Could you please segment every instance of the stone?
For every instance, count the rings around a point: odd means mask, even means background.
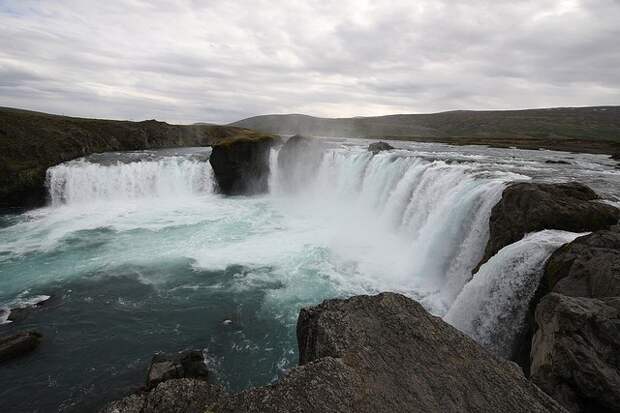
[[[201,350],[190,350],[177,353],[160,353],[153,356],[149,370],[147,374],[146,385],[147,389],[153,388],[158,384],[167,380],[182,378],[196,378],[204,380],[208,380],[208,371],[204,354]]]
[[[546,290],[563,294],[569,296],[599,298],[620,296],[620,226],[616,225],[608,230],[601,230],[578,238],[572,242],[561,247],[553,253],[546,263],[543,281]]]
[[[502,248],[522,238],[525,234],[546,229],[552,229],[576,232],[587,232],[605,229],[616,224],[620,218],[620,210],[614,206],[596,201],[600,198],[593,190],[586,186],[576,182],[552,184],[544,183],[520,182],[508,186],[503,192],[501,200],[492,209],[489,225],[490,233],[483,257],[474,272],[485,262]]]
[[[270,149],[276,140],[271,135],[252,139],[242,138],[225,140],[212,146],[212,151],[209,161],[212,167],[219,191],[226,195],[250,195],[268,192],[268,181],[270,173],[269,159]]]
[[[40,344],[42,339],[42,335],[35,331],[22,331],[17,333],[0,337],[0,363],[14,359],[27,354],[35,350]]]
[[[379,142],[375,142],[370,144],[368,148],[368,151],[373,152],[371,153],[376,154],[382,151],[390,150],[394,149],[394,147],[388,143],[380,141]]]
[[[546,392],[572,412],[616,412],[620,411],[620,335],[620,297],[604,298],[570,297],[555,293],[551,293],[543,298],[537,307],[535,316],[538,329],[534,337],[532,348],[531,379]]]

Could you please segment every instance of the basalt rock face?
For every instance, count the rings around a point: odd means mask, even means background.
[[[546,290],[570,296],[599,298],[620,296],[620,226],[616,225],[608,230],[603,230],[578,238],[572,242],[561,247],[552,254],[545,266],[544,280]]]
[[[525,234],[546,229],[553,229],[577,232],[586,232],[606,229],[617,223],[620,218],[620,210],[610,205],[598,202],[599,197],[593,190],[582,184],[574,182],[559,184],[549,184],[524,182],[510,185],[504,190],[501,200],[493,207],[489,223],[490,233],[483,258],[477,268],[498,252],[502,248],[522,238]]]
[[[30,207],[43,205],[46,200],[45,175],[47,168],[63,162],[98,152],[135,150],[190,146],[207,146],[225,139],[242,137],[255,138],[265,135],[245,129],[227,126],[205,125],[173,125],[153,120],[136,122],[78,118],[68,117],[8,108],[0,108],[0,207]]]
[[[395,148],[391,145],[385,142],[380,141],[380,142],[371,143],[368,148],[368,150],[374,154],[383,151],[394,149]]]
[[[572,297],[551,293],[542,299],[536,310],[536,320],[538,327],[532,347],[531,379],[550,395],[572,412],[604,413],[620,411],[620,322],[620,297],[598,299],[582,297]]]
[[[33,331],[23,331],[12,335],[0,337],[0,363],[16,358],[34,351],[40,344],[42,337],[40,333]]]
[[[558,404],[525,378],[519,369],[511,363],[494,357],[470,339],[438,318],[427,313],[420,304],[399,294],[384,293],[376,296],[359,296],[346,300],[328,300],[318,306],[302,310],[297,325],[300,365],[276,383],[230,395],[222,393],[218,387],[190,381],[171,380],[160,384],[149,393],[131,396],[108,406],[104,412],[282,412],[359,412],[363,413],[400,412],[461,412],[465,411],[486,412],[508,411],[513,412],[564,412]],[[153,400],[164,400],[168,403],[164,409],[160,403],[155,410]]]
[[[278,154],[278,168],[280,172],[280,181],[284,186],[287,191],[294,191],[305,186],[309,179],[313,177],[322,160],[323,150],[322,142],[318,139],[299,135],[295,135],[287,140],[281,148]]]
[[[270,171],[269,160],[270,149],[277,140],[272,137],[260,137],[256,139],[234,139],[226,140],[214,146],[209,160],[213,169],[215,178],[220,192],[227,195],[247,195],[263,193],[268,191],[268,183]]]

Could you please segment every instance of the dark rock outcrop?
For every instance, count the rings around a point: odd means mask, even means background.
[[[545,291],[551,291],[569,296],[599,298],[620,296],[620,226],[616,225],[608,230],[597,231],[578,238],[572,242],[561,247],[552,254],[546,264],[543,280]]]
[[[44,309],[55,307],[61,304],[62,298],[58,295],[51,295],[46,298],[36,302],[33,304],[19,307],[11,308],[7,320],[14,322],[18,322],[22,321],[26,319],[32,314],[37,311]]]
[[[154,355],[147,375],[146,384],[147,389],[153,388],[160,383],[171,379],[192,378],[208,380],[208,372],[203,352],[199,350],[191,350],[177,353],[161,353]]]
[[[534,382],[572,412],[591,412],[603,413],[620,411],[620,360],[618,356],[620,348],[620,297],[597,299],[581,297],[569,297],[555,293],[551,293],[542,299],[536,310],[536,320],[538,327],[532,347],[531,377]]]
[[[368,151],[373,152],[371,153],[376,154],[382,151],[384,151],[394,149],[394,147],[388,143],[380,141],[381,142],[375,142],[370,144],[368,148]]]
[[[528,381],[514,364],[494,357],[469,338],[441,320],[427,313],[420,304],[399,294],[385,293],[374,296],[359,296],[344,300],[327,300],[318,306],[302,310],[297,325],[300,365],[275,384],[248,390],[232,395],[221,394],[219,388],[192,381],[170,380],[160,384],[148,394],[131,396],[108,406],[104,412],[282,412],[358,412],[362,413],[399,412],[461,412],[465,411],[486,412],[559,412],[564,411],[557,403]],[[167,400],[165,409],[151,400]]]
[[[548,164],[564,164],[569,165],[570,163],[570,162],[562,160],[546,160],[545,163]]]
[[[12,335],[4,336],[0,337],[0,362],[7,361],[27,354],[35,350],[40,344],[42,337],[40,333],[33,331],[23,331]]]
[[[269,161],[270,149],[277,140],[269,135],[252,139],[241,138],[237,139],[229,139],[212,146],[213,150],[209,160],[213,169],[216,181],[220,192],[227,195],[248,195],[268,192],[268,181],[270,172]]]
[[[153,120],[137,122],[76,118],[8,108],[0,108],[0,207],[27,207],[40,206],[46,202],[45,176],[47,168],[69,160],[100,152],[134,150],[190,146],[207,146],[226,139],[243,137],[248,138],[256,138],[264,135],[250,130],[228,126],[204,125],[173,125]]]
[[[610,155],[610,158],[616,160],[620,161],[620,152],[617,152]]]
[[[300,135],[295,135],[288,139],[280,149],[278,155],[278,168],[280,172],[280,181],[284,186],[286,190],[291,191],[304,187],[310,178],[314,178],[317,169],[320,165],[323,154],[323,146],[321,140]]]
[[[620,218],[620,210],[613,206],[595,201],[600,198],[593,190],[586,186],[576,182],[557,184],[523,182],[510,185],[503,192],[501,200],[493,207],[489,223],[490,233],[484,255],[477,268],[498,252],[502,248],[522,238],[525,234],[546,229],[553,229],[577,232],[595,231],[608,228],[617,223]]]

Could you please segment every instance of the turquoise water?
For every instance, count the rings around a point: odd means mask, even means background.
[[[487,150],[401,143],[402,149],[373,157],[356,142],[342,141],[327,147],[320,165],[309,169],[309,176],[276,169],[277,151],[273,153],[269,194],[255,197],[224,197],[214,193],[212,176],[205,149],[106,154],[61,165],[48,171],[51,206],[27,212],[0,214],[0,308],[19,306],[40,296],[52,296],[51,304],[19,322],[0,324],[0,334],[32,328],[42,331],[45,340],[36,353],[0,366],[0,412],[92,411],[106,401],[136,390],[143,382],[150,358],[156,351],[176,351],[189,348],[206,349],[215,379],[232,391],[271,382],[297,364],[296,321],[299,308],[330,298],[397,290],[421,301],[429,311],[444,317],[471,278],[471,271],[481,256],[488,234],[488,217],[507,182],[532,179],[555,180],[577,179],[589,184],[615,202],[620,175],[603,156],[571,155],[570,165],[547,165],[545,159],[563,159],[569,155],[537,151]],[[469,304],[461,297],[457,304],[468,320],[486,317],[485,326],[492,331],[498,314],[489,314],[489,306]],[[465,290],[471,298],[485,293],[484,302],[495,302],[487,286],[472,286]],[[296,176],[294,193],[287,192],[281,182],[289,176]],[[516,295],[504,288],[500,294],[505,303]],[[496,260],[492,263],[501,272],[505,262]],[[530,246],[518,249],[529,254]],[[514,266],[514,256],[505,259]]]

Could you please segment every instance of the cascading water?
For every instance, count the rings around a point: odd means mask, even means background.
[[[271,150],[270,194],[250,197],[226,197],[213,193],[212,172],[205,149],[125,154],[107,154],[61,164],[47,171],[52,206],[17,215],[0,216],[0,307],[35,302],[44,296],[60,297],[61,306],[33,314],[28,323],[52,339],[46,340],[47,357],[23,366],[19,377],[0,378],[4,400],[24,411],[57,411],[62,406],[78,406],[81,411],[96,411],[93,393],[105,398],[141,382],[148,356],[157,351],[176,351],[182,348],[208,348],[216,378],[232,391],[269,382],[297,362],[295,328],[299,308],[328,298],[391,291],[405,293],[501,355],[515,332],[504,327],[519,318],[546,257],[555,247],[577,235],[552,232],[535,234],[500,251],[472,277],[471,270],[478,263],[488,237],[488,218],[507,182],[535,176],[551,180],[569,177],[608,189],[618,187],[612,167],[594,155],[582,155],[583,166],[546,164],[549,153],[519,151],[528,159],[515,158],[515,151],[487,149],[482,154],[466,147],[451,152],[442,146],[407,144],[407,149],[370,154],[360,141],[352,144],[339,142],[287,164],[278,163],[279,150]],[[23,392],[38,392],[37,401],[22,399]],[[38,385],[43,371],[50,385]],[[8,314],[0,310],[0,323]]]
[[[102,201],[165,197],[186,197],[195,194],[212,190],[212,174],[209,164],[203,161],[174,156],[153,160],[126,163],[118,162],[111,164],[92,163],[86,160],[80,160],[64,163],[47,170],[47,184],[52,204],[55,205]]]

